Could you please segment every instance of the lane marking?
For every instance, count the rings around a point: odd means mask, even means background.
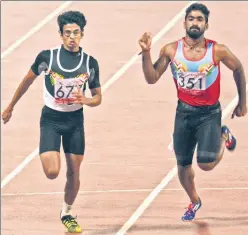
[[[101,190],[83,191],[79,191],[78,194],[100,194],[119,193],[137,193],[150,192],[154,190],[152,189],[127,189],[121,190],[115,189],[117,190]],[[4,197],[25,196],[34,196],[53,195],[63,195],[64,193],[63,191],[60,191],[56,192],[37,192],[17,193],[5,193],[0,196]],[[218,188],[198,188],[198,190],[205,191],[231,191],[240,190],[240,191],[244,190],[244,191],[248,190],[248,187],[232,187],[222,188],[216,187]],[[170,191],[185,191],[181,188],[165,188],[167,189],[162,189],[161,192]]]
[[[17,175],[22,171],[25,167],[26,166],[39,154],[39,150],[37,147],[33,152],[26,157],[16,168],[1,181],[1,189],[2,189]]]
[[[24,36],[21,37],[17,40],[2,53],[1,54],[1,59],[3,59],[11,53],[16,49],[25,41],[31,37],[31,36],[37,32],[44,26],[49,22],[58,14],[63,10],[69,6],[72,2],[73,1],[66,1],[57,8],[46,17],[38,23],[38,24],[31,28],[31,30],[27,32]]]
[[[138,208],[132,215],[129,219],[120,229],[116,234],[117,235],[124,235],[130,228],[138,219],[152,202],[156,197],[163,189],[164,187],[168,185],[171,180],[173,179],[177,172],[177,167],[175,166],[165,177],[161,182],[149,195],[142,203]]]
[[[171,137],[170,135],[171,139],[171,141],[169,145],[168,146],[168,150],[172,152],[174,152],[173,143],[173,136],[171,133]]]

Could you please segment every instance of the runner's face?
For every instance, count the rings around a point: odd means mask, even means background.
[[[68,24],[64,25],[62,34],[61,35],[62,41],[63,39],[63,43],[65,47],[65,48],[71,51],[77,51],[79,47],[80,41],[82,39],[83,35],[83,33],[78,25],[74,23],[75,24]]]
[[[184,23],[184,27],[185,27],[187,35],[191,38],[193,39],[197,39],[201,37],[208,28],[208,24],[206,22],[204,14],[200,11],[191,11],[187,17]]]

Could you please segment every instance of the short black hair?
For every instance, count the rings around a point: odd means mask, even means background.
[[[78,25],[83,32],[83,30],[87,22],[85,18],[84,14],[78,11],[68,11],[63,13],[58,16],[57,20],[59,27],[60,34],[61,33],[63,33],[63,26],[67,24],[72,24],[74,23]]]
[[[206,22],[207,24],[208,22],[208,20],[210,12],[207,7],[203,4],[199,3],[193,3],[193,4],[189,6],[186,10],[185,21],[188,15],[189,15],[191,11],[201,11],[202,13],[203,14],[204,14]]]

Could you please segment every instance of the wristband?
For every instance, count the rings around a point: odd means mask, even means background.
[[[150,48],[146,50],[142,50],[138,55],[142,54],[144,52],[151,50],[151,48]]]

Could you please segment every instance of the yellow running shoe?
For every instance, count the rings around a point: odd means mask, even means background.
[[[70,215],[65,215],[67,216],[63,216],[61,219],[62,222],[67,229],[69,233],[81,233],[82,231],[81,227],[80,227],[75,219],[77,218],[75,218]]]

